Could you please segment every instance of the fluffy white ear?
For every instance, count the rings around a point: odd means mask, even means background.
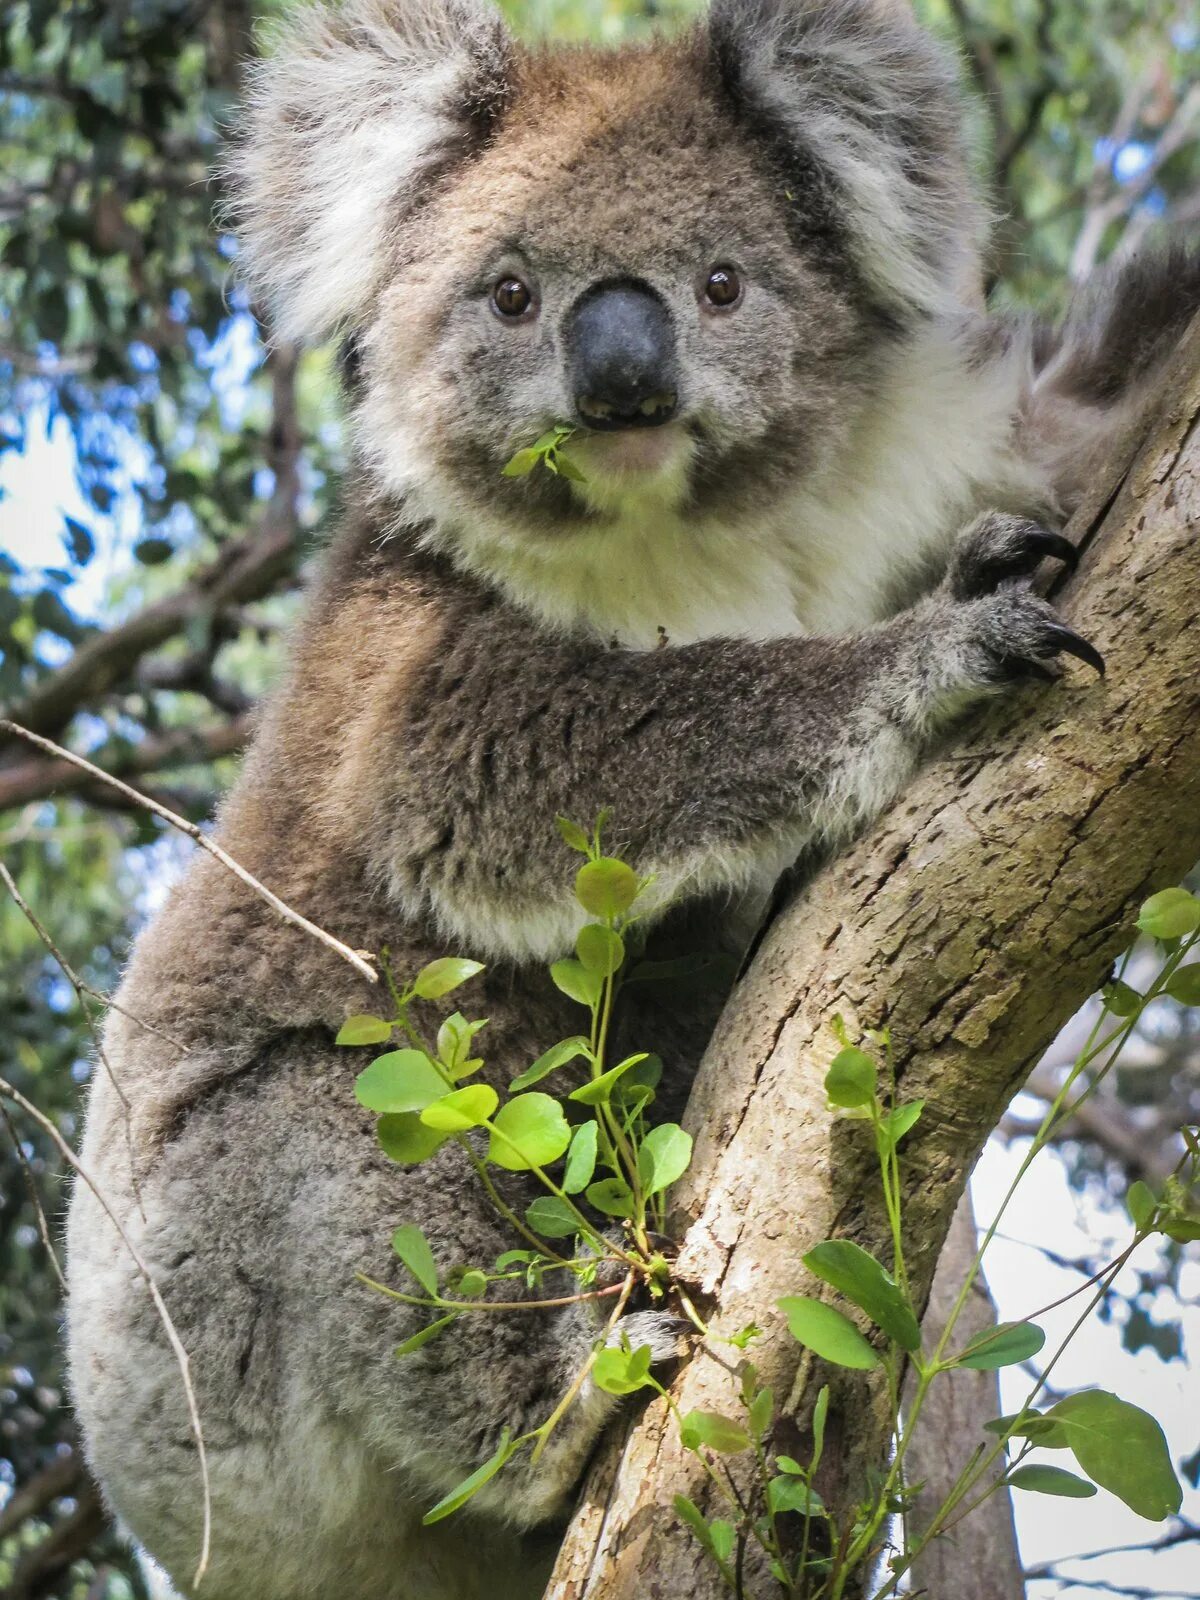
[[[970,184],[964,145],[965,110],[955,64],[915,22],[908,0],[712,0],[708,27],[720,74],[737,107],[781,150],[785,167],[789,151],[796,159],[795,205],[803,222],[805,182],[816,172],[832,184],[834,221],[844,233],[866,281],[885,306],[897,312],[927,311],[977,296],[982,217]]]
[[[440,173],[484,139],[508,97],[511,41],[498,14],[479,0],[351,0],[331,6],[307,2],[289,15],[268,55],[251,73],[244,124],[228,163],[231,220],[240,240],[240,269],[254,291],[272,307],[276,329],[289,338],[317,339],[362,317],[384,278],[394,231]]]

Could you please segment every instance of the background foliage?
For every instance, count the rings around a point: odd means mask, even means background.
[[[214,159],[266,6],[236,0],[9,0],[0,19],[0,701],[17,720],[80,749],[196,819],[208,816],[246,736],[248,712],[268,679],[343,461],[331,354],[264,346],[258,315],[232,281],[233,242],[221,232]],[[1200,221],[1200,25],[1186,0],[925,0],[926,18],[957,42],[976,92],[979,167],[998,214],[990,290],[998,302],[1052,307],[1100,261]],[[61,1163],[34,1127],[0,1127],[0,1596],[104,1599],[144,1592],[128,1553],[110,1531],[78,1461],[59,1355],[59,1287],[41,1240],[32,1189],[55,1225],[64,1205]],[[68,960],[97,990],[111,989],[134,927],[156,898],[177,852],[141,814],[20,747],[0,746],[0,854]],[[1070,1184],[1095,1202],[1170,1164],[1173,1128],[1198,1112],[1197,1048],[1183,1013],[1171,1013],[1145,1040],[1118,1093],[1094,1101],[1064,1154]],[[13,903],[0,895],[0,1070],[73,1136],[91,1047],[74,991]],[[509,0],[506,8],[521,31],[609,41],[682,22],[695,8],[681,0]],[[1178,1250],[1138,1277],[1112,1313],[1127,1349],[1174,1361],[1184,1354],[1180,1323],[1162,1312],[1181,1267]],[[1034,1076],[1034,1093],[1053,1093],[1053,1059]],[[1023,1135],[1019,1102],[1005,1134]],[[1031,1577],[1057,1584],[1053,1563]]]

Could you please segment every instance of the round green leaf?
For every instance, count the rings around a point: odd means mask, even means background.
[[[1017,1468],[1008,1475],[1007,1482],[1011,1487],[1057,1496],[1082,1499],[1094,1497],[1097,1492],[1096,1485],[1066,1470],[1050,1465],[1028,1464]]]
[[[421,1111],[420,1120],[429,1128],[448,1133],[457,1133],[478,1126],[492,1115],[500,1101],[496,1091],[486,1084],[478,1084],[465,1087],[444,1095]]]
[[[571,1141],[571,1130],[559,1102],[548,1095],[534,1092],[519,1095],[508,1101],[495,1116],[488,1151],[489,1160],[508,1170],[519,1171],[549,1164],[563,1155]]]
[[[973,1337],[957,1360],[956,1365],[976,1370],[993,1370],[1025,1361],[1038,1353],[1045,1343],[1045,1333],[1035,1325],[1027,1322],[1002,1324],[990,1330],[985,1330]]]
[[[845,1367],[860,1370],[872,1370],[880,1365],[880,1357],[856,1326],[840,1311],[812,1297],[796,1295],[782,1298],[776,1303],[786,1316],[790,1332],[798,1342],[824,1359]]]
[[[1138,928],[1156,938],[1168,939],[1186,936],[1200,928],[1200,900],[1182,887],[1172,887],[1153,895],[1142,905],[1137,921]]]
[[[618,971],[625,959],[625,947],[620,935],[603,924],[589,922],[580,931],[576,940],[576,954],[582,966],[590,972],[608,977]]]
[[[550,968],[550,975],[557,988],[571,999],[590,1009],[598,1003],[603,989],[603,980],[600,974],[590,971],[578,960],[569,958],[553,963]]]
[[[768,1485],[768,1506],[773,1513],[793,1512],[810,1517],[826,1515],[826,1509],[819,1495],[800,1478],[781,1476],[771,1480]]]
[[[591,1184],[586,1191],[586,1199],[591,1206],[605,1215],[621,1218],[631,1217],[633,1213],[633,1199],[631,1190],[624,1180],[612,1177]]]
[[[911,1352],[920,1348],[920,1331],[913,1309],[892,1277],[873,1256],[852,1241],[830,1240],[817,1245],[803,1257],[804,1263],[814,1274],[838,1290],[861,1309],[901,1347]]]
[[[422,1123],[419,1113],[405,1113],[396,1115],[383,1115],[378,1120],[377,1133],[381,1147],[393,1161],[405,1166],[418,1164],[436,1152],[445,1141],[447,1135]]]
[[[618,1347],[610,1347],[601,1351],[593,1364],[591,1376],[597,1387],[616,1395],[626,1395],[646,1386],[652,1353],[650,1345],[643,1345],[628,1352]]]
[[[836,1055],[825,1078],[825,1089],[829,1101],[836,1106],[848,1109],[869,1105],[875,1095],[877,1080],[877,1069],[873,1060],[864,1052],[851,1046],[843,1049]]]
[[[544,1195],[535,1199],[526,1210],[525,1220],[530,1229],[545,1239],[568,1238],[580,1231],[580,1223],[573,1210],[555,1195]]]
[[[422,1051],[403,1048],[377,1057],[356,1079],[355,1092],[357,1099],[368,1109],[381,1113],[398,1113],[421,1110],[446,1093],[446,1082]]]
[[[1147,1229],[1156,1214],[1158,1202],[1153,1190],[1143,1180],[1137,1180],[1130,1185],[1126,1195],[1126,1206],[1132,1221],[1139,1232]]]
[[[618,917],[630,907],[638,893],[638,879],[632,868],[617,858],[602,857],[583,865],[577,873],[575,885],[576,898],[590,915],[607,920]]]

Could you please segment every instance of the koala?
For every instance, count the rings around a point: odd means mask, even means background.
[[[648,876],[651,953],[737,950],[781,872],[803,852],[842,844],[899,794],[927,747],[976,703],[1098,655],[1024,582],[1041,560],[1073,557],[1059,530],[1107,439],[1139,415],[1200,293],[1198,262],[1180,254],[1086,291],[1057,325],[988,316],[980,289],[985,219],[968,177],[957,71],[896,0],[721,0],[681,35],[612,51],[521,46],[478,0],[353,0],[295,10],[253,84],[230,172],[246,280],[288,340],[345,339],[351,470],[338,526],[239,781],[219,814],[220,841],[261,882],[354,947],[387,951],[400,975],[450,951],[488,961],[464,1005],[487,1018],[487,1075],[500,1086],[579,1022],[545,972],[581,925],[555,813],[586,821],[611,806],[610,844]],[[544,1419],[600,1334],[589,1305],[464,1319],[402,1362],[392,1352],[424,1319],[355,1281],[403,1282],[388,1239],[401,1222],[421,1225],[443,1265],[488,1262],[516,1242],[452,1144],[415,1169],[387,1161],[351,1086],[367,1055],[332,1043],[344,1017],[378,1004],[365,980],[202,855],[136,944],[91,1089],[82,1157],[148,1264],[188,1350],[212,1474],[214,1529],[204,1600],[531,1600],[542,1591],[558,1530],[612,1401],[587,1392],[536,1467],[521,1457],[452,1521],[423,1529],[421,1513],[498,1444]],[[178,1371],[142,1281],[87,1186],[76,1186],[69,1219],[69,1359],[88,1459],[115,1512],[187,1594],[200,1542],[201,1484]],[[622,1019],[630,1040],[664,1058],[663,1104],[681,1104],[728,984],[675,993],[665,984]],[[579,476],[502,473],[512,454],[559,425]],[[513,1174],[509,1204],[533,1197]]]

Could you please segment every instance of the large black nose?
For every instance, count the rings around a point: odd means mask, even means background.
[[[597,430],[659,425],[673,417],[677,404],[674,336],[670,316],[661,298],[648,286],[633,280],[617,280],[598,284],[583,295],[572,310],[565,335],[575,405],[584,424]]]

